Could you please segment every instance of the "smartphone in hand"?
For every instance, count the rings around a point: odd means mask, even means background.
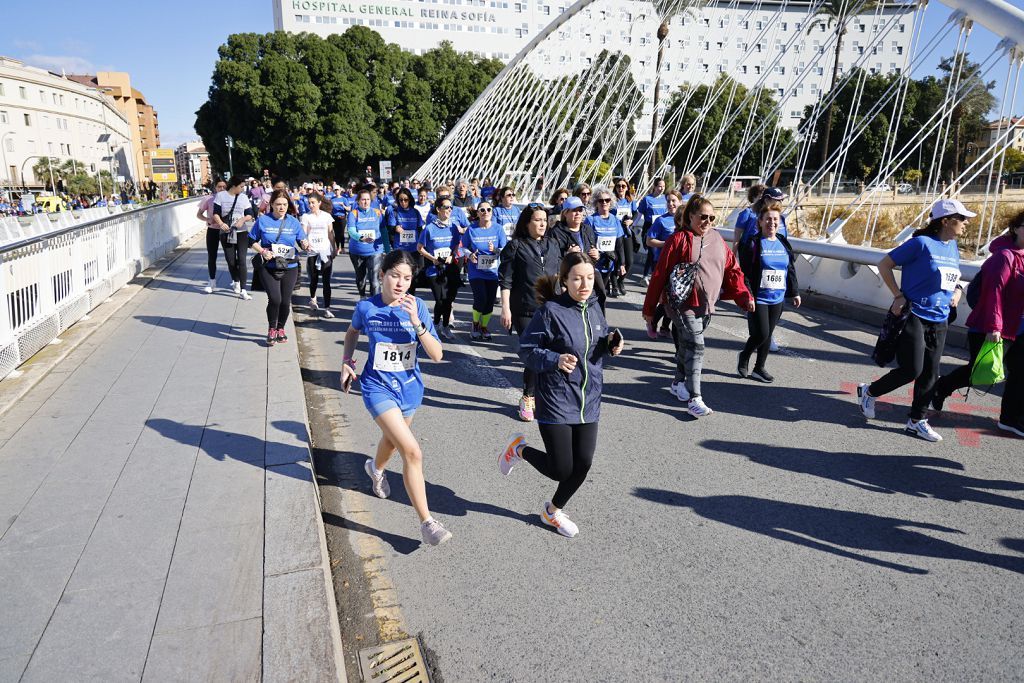
[[[608,341],[609,349],[613,349],[618,347],[622,344],[623,340],[623,336],[621,332],[617,327],[609,334]]]

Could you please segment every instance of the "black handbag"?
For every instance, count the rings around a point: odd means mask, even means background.
[[[263,287],[259,275],[260,271],[265,270],[265,261],[259,252],[252,257],[251,262],[253,269],[253,278],[251,288],[252,291],[262,291]],[[279,280],[283,275],[283,271],[287,266],[289,260],[282,257],[274,257],[275,267],[276,272],[272,275]],[[287,218],[287,214],[280,222],[278,232],[274,240],[275,243],[280,237],[283,231],[283,226]]]
[[[681,311],[687,307],[697,276],[703,248],[703,238],[702,238],[697,260],[691,263],[677,263],[673,270],[666,286],[666,300],[669,306],[675,311]]]
[[[887,313],[872,353],[872,358],[879,367],[885,367],[895,359],[897,352],[900,337],[904,330],[910,314],[910,307],[908,303],[898,314],[892,313],[891,308]]]

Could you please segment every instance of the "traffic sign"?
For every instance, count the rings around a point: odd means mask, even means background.
[[[151,155],[152,175],[153,181],[159,183],[173,183],[177,182],[177,176],[173,149],[165,148],[153,150]]]

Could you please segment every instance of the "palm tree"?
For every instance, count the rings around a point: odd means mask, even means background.
[[[858,6],[857,0],[825,0],[822,6],[815,16],[808,22],[807,31],[810,32],[814,27],[819,26],[834,30],[836,36],[834,56],[834,61],[829,93],[833,93],[837,82],[843,39],[846,33],[849,21],[858,13],[865,13],[871,11],[879,4],[879,0],[866,0]],[[830,102],[823,119],[821,137],[822,141],[821,154],[821,164],[823,168],[829,155],[830,138],[834,103]],[[854,9],[858,10],[855,14]]]

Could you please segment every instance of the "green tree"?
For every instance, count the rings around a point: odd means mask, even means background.
[[[1002,164],[1004,173],[1016,173],[1024,171],[1024,151],[1013,148],[1007,148],[1003,154]],[[998,169],[999,160],[997,160],[995,168]]]
[[[439,46],[424,53],[415,63],[416,75],[429,85],[431,102],[434,116],[440,124],[440,132],[442,136],[449,132],[482,91],[504,67],[500,60],[479,58],[471,55],[456,52],[449,41],[443,41]]]
[[[782,127],[776,108],[777,104],[773,94],[764,88],[751,90],[723,74],[712,84],[703,84],[695,88],[690,102],[706,102],[709,92],[718,89],[725,91],[736,88],[732,107],[727,111],[725,98],[715,98],[705,115],[705,119],[695,138],[686,143],[669,162],[674,166],[681,169],[685,164],[688,149],[707,150],[715,143],[715,139],[727,121],[731,119],[722,136],[711,172],[714,176],[729,171],[742,175],[757,175],[764,170],[770,172],[777,169],[761,169],[776,135],[775,149],[784,149],[791,139],[792,131]],[[688,105],[676,119],[676,109],[686,105],[689,86],[684,83],[671,97],[666,109],[666,120],[675,120],[676,131],[665,131],[668,138],[683,134],[690,129],[700,114],[701,108]],[[748,142],[749,146],[741,156],[744,139],[748,134],[748,121],[755,130],[767,123],[760,134]],[[783,166],[790,161],[784,160]]]
[[[953,56],[942,59],[938,69],[945,74],[941,80],[943,88],[952,81],[963,91],[963,98],[951,111],[949,124],[951,152],[950,166],[944,165],[943,171],[951,178],[957,178],[967,158],[967,143],[980,139],[987,130],[989,112],[995,107],[996,99],[991,91],[995,86],[995,81],[985,82],[982,77],[981,66],[977,63],[969,61],[969,54],[961,52]]]
[[[873,11],[878,4],[878,0],[867,0],[860,5],[854,0],[825,0],[818,12],[807,25],[808,33],[815,28],[822,27],[827,30],[831,29],[835,34],[835,45],[833,59],[833,68],[829,87],[829,91],[834,91],[837,84],[842,45],[850,21],[855,15],[853,10],[857,9],[861,14]],[[821,164],[824,165],[830,152],[830,141],[835,103],[831,102],[828,106],[821,123]]]

